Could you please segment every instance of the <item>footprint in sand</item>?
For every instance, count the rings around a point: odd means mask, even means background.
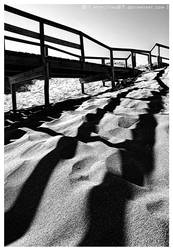
[[[166,201],[162,199],[159,199],[161,200],[151,202],[146,205],[148,211],[152,214],[158,212],[164,212],[168,205]]]
[[[89,174],[88,172],[92,166],[97,160],[96,157],[86,157],[78,161],[72,166],[72,170],[70,174],[69,173],[71,183],[77,182],[78,181],[82,181],[89,180]]]
[[[118,120],[118,126],[124,128],[129,128],[130,127],[139,120],[139,116],[138,118],[136,117],[137,118],[130,117],[126,116],[128,117],[120,117]]]

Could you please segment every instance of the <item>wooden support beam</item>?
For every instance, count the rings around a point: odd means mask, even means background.
[[[36,42],[29,41],[22,39],[8,36],[4,36],[4,39],[7,40],[18,42],[32,45],[40,46],[40,44]]]
[[[133,70],[136,66],[136,53],[132,52],[131,52],[132,66]]]
[[[158,55],[160,58],[160,46],[158,44]]]
[[[12,100],[12,108],[14,112],[15,112],[17,108],[16,95],[16,86],[13,84],[11,84],[11,88]]]
[[[45,102],[45,106],[48,106],[49,104],[49,64],[46,60],[47,55],[48,51],[47,46],[45,49],[44,33],[44,25],[41,21],[40,24],[40,45],[41,45],[40,47],[42,59],[42,61],[44,69],[44,90]]]
[[[158,67],[160,67],[162,63],[162,59],[160,55],[160,46],[161,45],[157,44],[158,48],[158,55],[157,59]]]
[[[81,86],[82,94],[85,94],[84,86],[84,82],[81,82]]]
[[[46,45],[47,48],[61,52],[75,57],[80,58],[81,58],[81,56],[67,51],[61,49],[48,45]]]
[[[156,46],[163,47],[161,48],[169,49],[169,46],[164,45],[159,43],[156,43]]]
[[[124,51],[137,53],[142,54],[147,54],[151,51],[145,50],[136,49],[128,48],[110,48],[114,51]]]
[[[125,68],[127,68],[127,60],[129,59],[125,59]]]
[[[107,86],[104,84],[107,82],[104,80],[103,81],[102,79],[103,87]]]
[[[13,76],[9,77],[10,84],[12,85],[20,83],[22,83],[28,80],[32,80],[38,78],[42,76],[44,76],[44,67],[42,66],[40,67],[38,67],[28,71],[17,74]]]
[[[151,51],[148,55],[148,63],[152,69],[152,62]]]
[[[162,63],[162,58],[163,57],[159,56],[157,58],[158,67],[161,67]]]
[[[101,58],[101,64],[104,65],[105,65],[105,59],[103,58]]]
[[[115,89],[115,81],[114,66],[113,55],[113,51],[114,50],[110,49],[110,59],[111,73],[111,79],[112,89]]]
[[[84,69],[85,55],[84,49],[84,45],[83,36],[81,32],[80,36],[80,40],[81,54],[81,59],[80,57],[81,64],[81,68]]]

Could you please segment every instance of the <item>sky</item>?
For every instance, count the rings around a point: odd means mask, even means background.
[[[169,45],[169,7],[165,4],[163,5],[159,4],[155,5],[151,4],[144,5],[120,4],[109,5],[83,4],[67,4],[63,5],[57,4],[10,4],[11,6],[54,21],[74,28],[80,30],[94,38],[104,43],[109,46],[116,47],[123,47],[150,50],[155,43],[159,43]],[[25,28],[38,32],[38,26],[36,22],[32,22],[27,19],[16,16],[5,12],[5,22]],[[84,43],[86,54],[88,56],[109,56],[109,52],[107,50],[103,49],[96,45],[85,40]],[[70,41],[79,43],[79,38],[68,32],[63,32],[57,29],[46,26],[45,30],[47,35],[51,35],[56,36],[61,39],[66,39]],[[21,45],[13,42],[6,42],[6,47],[18,50],[28,50],[26,45],[22,47]],[[120,57],[127,56],[127,53],[116,53],[115,56]],[[138,56],[139,62],[141,62],[145,57]],[[161,51],[163,56],[167,56],[167,52]],[[79,51],[74,49],[70,50],[75,53]],[[31,46],[34,53],[35,48]],[[56,53],[52,51],[51,53]]]

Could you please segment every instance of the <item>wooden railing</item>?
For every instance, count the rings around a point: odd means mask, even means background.
[[[169,58],[161,57],[160,52],[161,47],[168,49],[170,47],[156,43],[150,51],[146,50],[133,49],[129,48],[113,48],[99,41],[80,31],[70,27],[51,21],[12,7],[5,5],[4,7],[5,11],[36,21],[39,25],[39,33],[26,29],[9,24],[5,22],[5,30],[17,34],[36,39],[39,41],[35,42],[15,37],[7,36],[5,34],[5,40],[15,41],[16,42],[28,44],[40,47],[40,54],[42,59],[42,63],[44,67],[44,72],[45,84],[44,88],[45,94],[45,104],[48,105],[49,103],[49,69],[47,60],[48,54],[50,49],[61,52],[68,55],[75,57],[81,62],[81,66],[83,67],[85,62],[87,59],[94,60],[100,60],[100,64],[107,64],[111,69],[111,77],[112,87],[115,87],[115,81],[114,62],[118,60],[124,61],[124,64],[127,69],[128,65],[128,61],[131,57],[131,63],[133,70],[136,66],[136,54],[146,55],[148,58],[148,62],[152,67],[152,57],[157,57],[158,65],[160,65],[163,59],[169,60]],[[45,24],[71,33],[76,35],[79,39],[79,44],[54,37],[45,35]],[[109,51],[109,57],[103,57],[85,56],[84,39],[87,39],[92,42],[100,46],[105,49]],[[80,55],[55,47],[55,45],[59,45],[74,49],[80,51]],[[129,52],[129,56],[124,58],[120,57],[114,57],[113,54],[115,52]],[[152,50],[157,46],[158,48],[158,55],[152,55]],[[108,64],[104,63],[107,59],[109,62]],[[52,43],[53,45],[46,44],[46,42]]]
[[[147,55],[149,58],[148,62],[151,63],[151,57],[158,57],[159,63],[163,59],[169,60],[169,58],[161,57],[160,52],[160,47],[164,48],[169,49],[169,47],[161,44],[156,43],[150,51],[146,50],[133,49],[129,48],[112,48],[105,44],[95,39],[80,31],[70,27],[37,16],[15,8],[5,5],[4,9],[8,12],[33,20],[38,22],[40,27],[40,31],[39,33],[9,24],[5,24],[5,30],[14,33],[32,38],[38,39],[40,42],[34,42],[27,40],[8,36],[4,36],[5,40],[9,40],[17,42],[24,43],[32,45],[39,46],[41,51],[41,55],[44,57],[45,46],[47,49],[51,49],[79,58],[80,61],[85,62],[86,59],[100,59],[103,65],[104,60],[110,60],[110,65],[113,65],[115,60],[124,60],[126,68],[127,66],[126,62],[131,56],[132,64],[133,69],[136,65],[136,54]],[[57,38],[45,35],[44,32],[44,25],[48,25],[57,28],[67,31],[79,36],[80,40],[80,44],[75,43],[64,40]],[[84,42],[84,38],[85,38],[102,47],[110,51],[110,57],[101,57],[85,56]],[[80,50],[80,55],[49,45],[44,43],[46,42],[56,44]],[[121,58],[113,57],[113,51],[126,52],[131,52],[127,58]],[[156,46],[158,47],[158,55],[152,55],[151,53]]]

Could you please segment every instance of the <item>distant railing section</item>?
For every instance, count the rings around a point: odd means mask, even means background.
[[[45,92],[45,104],[49,104],[49,69],[47,60],[49,49],[61,52],[79,59],[83,68],[83,66],[87,59],[94,60],[100,60],[100,64],[107,65],[111,68],[111,77],[112,87],[115,87],[115,75],[114,69],[115,65],[115,61],[119,60],[123,61],[126,68],[128,67],[128,60],[131,59],[131,67],[134,69],[136,66],[136,54],[144,55],[148,57],[148,63],[152,68],[152,58],[157,56],[157,61],[158,65],[162,65],[162,59],[169,60],[169,58],[163,57],[161,56],[160,49],[161,48],[169,49],[169,47],[161,44],[156,43],[151,50],[143,50],[127,48],[112,48],[80,31],[70,27],[51,21],[12,7],[5,5],[4,7],[5,11],[33,20],[39,23],[39,33],[26,29],[9,24],[5,22],[5,31],[11,32],[20,35],[21,35],[39,40],[36,42],[15,37],[8,36],[4,35],[4,39],[16,42],[28,44],[40,47],[40,53],[45,72],[44,76],[45,78],[45,84],[44,88]],[[79,40],[79,44],[54,37],[45,35],[45,25],[47,25],[70,32],[78,36]],[[109,57],[103,57],[85,56],[84,39],[87,39],[109,51]],[[55,45],[60,45],[78,50],[80,51],[80,55],[61,49],[51,45],[46,44],[46,41]],[[115,52],[129,52],[129,56],[124,58],[120,57],[114,57],[113,54]],[[155,47],[157,47],[158,51],[157,55],[152,55],[152,52]],[[108,63],[105,61],[108,60]]]

